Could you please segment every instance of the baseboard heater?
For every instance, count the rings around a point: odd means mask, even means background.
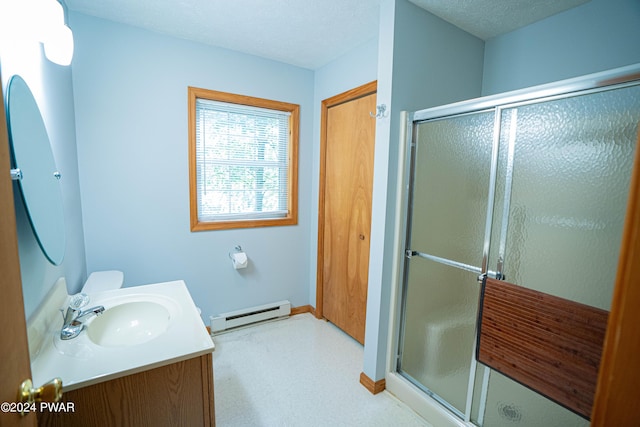
[[[291,312],[291,303],[287,300],[277,302],[221,314],[217,316],[210,316],[210,325],[212,334],[221,333],[228,330],[260,322],[289,316]]]

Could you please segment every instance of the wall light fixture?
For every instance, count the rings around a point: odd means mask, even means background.
[[[67,24],[67,10],[63,0],[0,0],[2,7],[2,14],[0,18],[0,43],[11,43],[29,41],[38,42],[43,44],[45,56],[51,61],[60,65],[67,66],[71,64],[74,48],[73,34]]]

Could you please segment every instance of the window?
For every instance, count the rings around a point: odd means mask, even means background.
[[[189,154],[191,231],[297,224],[297,169],[299,105],[189,87]]]

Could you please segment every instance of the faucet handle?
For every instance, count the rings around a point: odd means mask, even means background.
[[[70,306],[68,307],[67,307],[66,311],[62,309],[60,311],[62,312],[64,325],[66,325],[75,320],[81,311],[79,309],[75,309]]]
[[[69,306],[74,309],[78,309],[83,307],[87,305],[89,303],[90,299],[90,298],[87,294],[83,293],[78,293],[73,295],[72,295],[70,299]]]

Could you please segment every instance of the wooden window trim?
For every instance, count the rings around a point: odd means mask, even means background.
[[[299,136],[299,105],[277,101],[193,87],[188,87],[188,107],[189,169],[190,217],[191,231],[197,231],[231,229],[274,226],[296,225],[298,221],[298,158]],[[280,218],[270,218],[211,221],[199,221],[198,216],[198,205],[196,181],[196,99],[206,99],[216,101],[289,112],[290,116],[289,120],[288,173],[288,197],[287,216]]]

